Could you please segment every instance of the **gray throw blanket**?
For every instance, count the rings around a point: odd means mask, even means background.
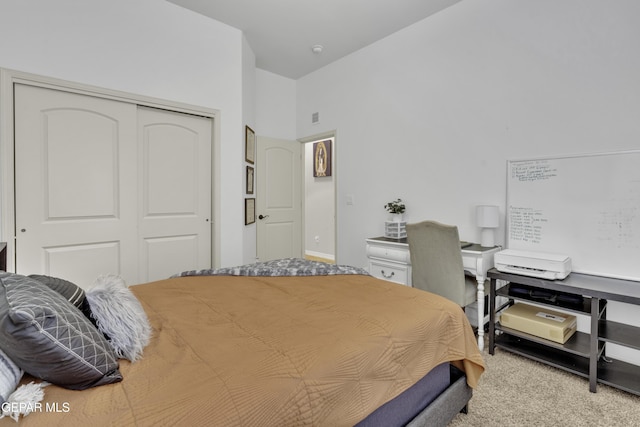
[[[360,275],[370,275],[367,271],[361,268],[344,265],[338,265],[315,261],[306,260],[298,258],[286,258],[281,259],[233,267],[214,269],[195,270],[187,271],[177,274],[171,277],[200,276],[212,276],[216,275],[239,276],[308,276],[341,275],[353,274]]]

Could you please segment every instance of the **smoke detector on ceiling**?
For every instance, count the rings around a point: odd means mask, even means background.
[[[318,54],[322,53],[323,49],[323,46],[318,44],[317,44],[313,46],[312,45],[311,49],[314,54]]]

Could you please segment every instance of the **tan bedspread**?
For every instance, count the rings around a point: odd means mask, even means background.
[[[72,391],[53,386],[46,387],[42,411],[33,413],[21,420],[19,426],[189,425],[226,426],[351,426],[364,418],[383,403],[395,397],[440,363],[451,361],[466,372],[469,385],[475,386],[484,368],[471,327],[460,308],[447,300],[419,290],[360,275],[340,275],[319,277],[188,277],[171,279],[131,287],[145,308],[154,328],[154,337],[139,362],[120,361],[123,382],[82,391]],[[15,425],[12,419],[3,419],[0,424]]]

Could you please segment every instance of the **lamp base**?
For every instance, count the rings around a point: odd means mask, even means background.
[[[481,246],[486,247],[491,247],[495,246],[494,230],[491,228],[482,228],[481,233]]]

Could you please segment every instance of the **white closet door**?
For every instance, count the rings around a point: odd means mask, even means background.
[[[211,151],[212,119],[149,108],[139,107],[138,114],[140,173],[139,185],[140,239],[141,282],[163,279],[173,274],[186,270],[211,267]]]
[[[101,274],[119,274],[131,285],[164,278],[184,270],[211,267],[211,143],[212,119],[138,106],[131,103],[26,85],[15,85],[16,271],[20,274],[45,274],[65,278],[87,289]]]
[[[129,283],[137,283],[137,214],[136,185],[130,185],[137,182],[136,105],[60,91],[18,84],[15,88],[15,170],[16,202],[16,271],[21,274],[46,274],[66,278],[85,288],[91,285],[97,276],[109,273],[122,275]]]

